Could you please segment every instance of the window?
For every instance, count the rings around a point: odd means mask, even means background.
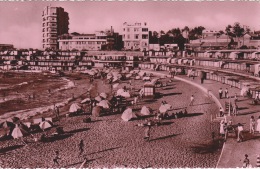
[[[139,37],[139,35],[137,34],[135,34],[135,39],[138,39]]]
[[[127,39],[130,39],[130,35],[127,35]]]
[[[142,32],[148,32],[148,28],[142,28]]]
[[[148,39],[148,35],[143,34],[142,37],[142,39]]]
[[[130,32],[130,28],[127,28],[127,32]]]
[[[136,32],[140,30],[138,28],[134,28],[135,33]]]
[[[123,31],[125,31],[125,28],[123,28]]]

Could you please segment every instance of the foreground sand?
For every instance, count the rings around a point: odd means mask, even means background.
[[[46,143],[34,142],[29,136],[24,139],[30,142],[28,145],[24,146],[20,140],[10,140],[1,142],[0,157],[2,163],[1,167],[53,167],[53,159],[55,150],[59,150],[61,158],[59,167],[79,167],[83,160],[83,156],[78,157],[78,143],[83,138],[85,145],[85,151],[84,153],[88,160],[84,167],[215,167],[220,153],[220,148],[212,144],[211,131],[218,133],[218,125],[210,122],[210,113],[218,111],[218,107],[199,90],[187,84],[177,81],[173,81],[170,86],[158,90],[165,96],[157,100],[144,100],[138,103],[147,105],[154,109],[158,109],[162,99],[173,105],[174,109],[173,112],[183,110],[187,105],[191,94],[195,94],[195,105],[187,109],[190,116],[177,119],[165,120],[164,125],[152,128],[151,137],[151,141],[147,142],[143,139],[144,133],[144,128],[136,126],[144,120],[136,120],[128,122],[123,122],[120,114],[94,118],[92,123],[83,123],[82,119],[86,116],[81,116],[65,118],[55,124],[63,127],[67,134],[61,139]],[[98,92],[109,91],[99,80],[95,85]],[[83,89],[78,85],[77,92],[86,90],[87,86]],[[62,110],[64,114],[68,109],[67,105]],[[43,133],[37,133],[34,137],[38,137]],[[74,100],[78,102],[81,98]],[[83,94],[82,98],[86,97]],[[46,133],[51,133],[51,130]]]

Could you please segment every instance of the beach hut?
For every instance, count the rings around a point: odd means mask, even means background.
[[[155,85],[158,79],[154,79],[150,82],[147,82],[144,84],[143,91],[144,96],[154,96],[155,94]]]
[[[127,108],[123,113],[121,117],[123,120],[124,121],[128,121],[132,119],[138,117],[133,113],[131,108]]]

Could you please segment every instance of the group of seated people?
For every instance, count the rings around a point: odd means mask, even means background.
[[[157,123],[155,124],[160,124],[161,122],[161,120],[174,119],[175,119],[187,116],[188,113],[186,109],[184,111],[174,112],[176,113],[172,112],[161,113],[159,112],[155,113],[154,123],[155,122]]]

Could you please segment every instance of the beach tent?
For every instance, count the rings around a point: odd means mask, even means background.
[[[138,80],[142,78],[140,76],[136,76],[135,79]]]
[[[128,74],[127,73],[126,78],[130,78],[132,75],[133,74]]]
[[[160,113],[165,113],[169,110],[171,109],[171,105],[167,104],[162,104],[159,109]]]
[[[90,102],[92,100],[89,98],[87,98],[81,101],[82,105],[84,103]]]
[[[100,101],[97,105],[106,109],[109,109],[110,107],[110,102],[109,104],[108,100],[103,100],[101,101]]]
[[[76,103],[73,103],[70,107],[69,112],[71,113],[76,112],[82,108]]]
[[[116,95],[118,96],[122,95],[120,94],[124,92],[124,91],[125,90],[121,88],[117,90]]]
[[[5,121],[0,124],[0,128],[8,128],[15,127],[15,124],[12,122],[5,120],[7,121]]]
[[[130,98],[131,97],[129,92],[124,92],[120,94],[122,96],[126,98]]]
[[[144,76],[145,72],[140,72],[137,74],[141,77]]]
[[[119,83],[115,83],[114,85],[113,83],[113,87],[112,85],[113,89],[114,89],[118,87]]]
[[[103,92],[103,94],[102,92],[99,96],[105,99],[107,98],[107,94]]]
[[[99,117],[101,112],[101,107],[100,106],[96,106],[94,107],[93,107],[92,111],[92,115],[95,117]]]
[[[39,125],[42,130],[44,130],[52,127],[52,126],[51,122],[47,121],[44,121],[39,124]]]
[[[21,125],[16,125],[11,134],[11,136],[15,139],[21,137],[22,137],[27,134],[29,133],[25,130],[27,129],[23,129],[25,128]]]
[[[132,69],[129,73],[133,74],[134,73],[136,72],[133,70]]]
[[[131,108],[127,108],[123,113],[121,117],[123,120],[124,121],[128,121],[132,119],[138,117],[133,113]]]
[[[96,99],[95,100],[99,102],[103,99],[99,96],[98,96],[94,98]]]
[[[120,79],[119,78],[114,76],[112,82],[116,82]]]
[[[151,113],[149,109],[145,106],[143,106],[141,110],[141,114],[144,115],[151,115]]]

